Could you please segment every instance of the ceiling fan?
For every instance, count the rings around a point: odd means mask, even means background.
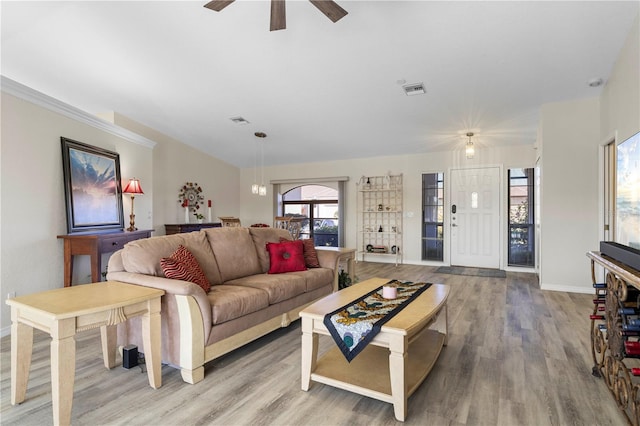
[[[332,0],[308,0],[334,23],[335,23],[349,13]],[[285,0],[271,0],[270,32],[287,28],[286,27]],[[212,0],[203,7],[219,12],[236,0]]]

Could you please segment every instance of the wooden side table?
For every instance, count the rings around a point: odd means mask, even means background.
[[[316,251],[331,251],[339,253],[336,260],[336,271],[339,266],[340,262],[347,261],[347,271],[351,279],[351,283],[355,283],[355,262],[354,264],[356,250],[351,248],[337,247],[316,247]],[[334,291],[337,291],[339,288],[338,278],[338,274],[336,272],[334,283]]]
[[[101,333],[104,364],[109,369],[115,367],[116,347],[116,325],[132,317],[142,315],[142,329],[144,350],[150,386],[157,389],[161,386],[161,324],[160,313],[162,290],[117,282],[108,281],[103,283],[97,283],[57,289],[10,299],[6,301],[11,308],[11,405],[19,404],[25,400],[33,343],[33,327],[51,334],[51,371],[53,420],[55,425],[70,424],[75,370],[75,336],[77,332],[100,327]]]
[[[144,238],[150,238],[152,230],[139,230],[130,232],[123,231],[96,233],[76,233],[60,235],[56,237],[64,240],[64,286],[68,287],[72,285],[73,268],[73,257],[76,255],[89,255],[91,259],[91,278],[92,282],[98,282],[102,279],[100,278],[102,253],[110,253],[119,250],[128,242]]]

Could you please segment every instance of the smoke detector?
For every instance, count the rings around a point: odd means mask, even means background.
[[[597,87],[601,86],[604,82],[602,78],[594,78],[590,80],[586,83],[591,87]]]
[[[426,91],[422,82],[418,83],[408,84],[406,84],[402,86],[402,87],[404,91],[407,96],[412,96],[426,93]]]

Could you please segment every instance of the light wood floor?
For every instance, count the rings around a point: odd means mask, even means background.
[[[509,272],[506,279],[435,274],[433,267],[406,265],[398,266],[359,262],[356,268],[360,281],[375,276],[442,283],[452,286],[449,301],[449,342],[429,376],[409,400],[407,425],[622,425],[626,423],[602,380],[591,376],[592,364],[589,347],[589,313],[593,306],[590,295],[543,291],[538,290],[535,275]],[[289,327],[275,332],[207,365],[204,381],[194,385],[184,384],[177,370],[163,365],[163,387],[154,391],[139,368],[128,370],[118,367],[108,372],[102,364],[99,334],[96,330],[77,335],[77,359],[72,421],[75,425],[375,425],[396,424],[391,405],[313,382],[309,392],[300,391],[300,325],[297,321]],[[1,340],[1,425],[46,425],[52,422],[49,352],[49,337],[36,330],[33,360],[26,400],[19,406],[10,405],[10,338],[6,337]],[[333,344],[329,337],[321,337],[321,353]]]

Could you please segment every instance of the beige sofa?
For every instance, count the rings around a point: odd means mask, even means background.
[[[338,290],[338,251],[317,249],[320,268],[310,268],[304,271],[268,275],[270,261],[266,246],[266,242],[279,242],[280,237],[291,238],[286,230],[271,228],[212,228],[190,233],[156,237],[131,242],[111,256],[108,265],[107,279],[162,289],[166,292],[162,299],[162,358],[164,363],[180,368],[183,379],[189,383],[197,383],[204,378],[204,364],[280,327],[285,327],[298,318],[299,311],[319,298]],[[201,287],[191,282],[165,278],[159,260],[170,255],[182,244],[194,255],[212,286],[207,295]],[[118,335],[119,344],[135,344],[142,348],[138,325],[125,323],[119,326]]]

